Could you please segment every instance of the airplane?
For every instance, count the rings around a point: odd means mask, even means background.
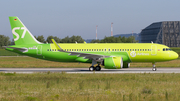
[[[178,54],[165,45],[153,43],[57,43],[53,38],[52,41],[54,43],[42,43],[36,40],[35,38],[20,20],[18,17],[14,16],[10,17],[9,18],[9,19],[15,44],[16,45],[6,46],[2,46],[6,48],[6,50],[14,52],[32,57],[51,61],[64,62],[75,62],[88,63],[92,63],[92,64],[89,68],[90,71],[100,71],[102,65],[106,69],[114,69],[129,68],[131,62],[150,62],[154,65],[153,66],[152,70],[155,71],[157,70],[155,64],[156,62],[160,62],[173,60],[178,58]],[[96,65],[97,63],[97,66],[93,66]]]

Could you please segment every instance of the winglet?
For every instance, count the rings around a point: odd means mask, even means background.
[[[56,47],[59,51],[64,51],[57,43],[53,38],[52,41]]]
[[[85,40],[84,43],[85,44],[86,44]]]

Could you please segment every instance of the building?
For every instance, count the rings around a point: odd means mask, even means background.
[[[139,36],[140,38],[140,42],[143,43],[149,43],[153,41],[155,43],[163,44],[168,46],[171,47],[180,47],[180,21],[165,21],[161,22],[153,23],[141,31],[141,32]]]

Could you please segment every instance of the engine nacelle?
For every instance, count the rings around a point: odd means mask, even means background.
[[[104,59],[101,64],[101,65],[105,66],[106,69],[121,69],[123,66],[123,58],[121,57],[107,57],[109,58],[104,58]]]

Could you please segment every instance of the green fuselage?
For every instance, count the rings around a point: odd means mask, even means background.
[[[173,51],[169,50],[169,47],[160,44],[142,43],[129,44],[123,43],[105,43],[103,44],[99,43],[91,44],[93,43],[84,44],[80,43],[76,44],[75,43],[73,44],[59,44],[62,48],[63,49],[67,51],[72,51],[81,53],[85,53],[101,55],[116,57],[121,57],[123,58],[123,62],[129,62],[127,63],[134,62],[156,62],[167,61],[175,59],[178,57],[177,53],[176,53]],[[87,59],[82,58],[84,57],[78,57],[78,55],[69,55],[70,53],[63,52],[59,52],[57,48],[56,48],[54,44],[37,44],[33,45],[29,44],[30,45],[15,45],[10,47],[17,47],[26,48],[29,50],[25,52],[21,52],[17,50],[7,48],[7,50],[13,51],[22,54],[37,58],[54,61],[65,62],[86,62],[88,63],[92,61],[93,60]]]

